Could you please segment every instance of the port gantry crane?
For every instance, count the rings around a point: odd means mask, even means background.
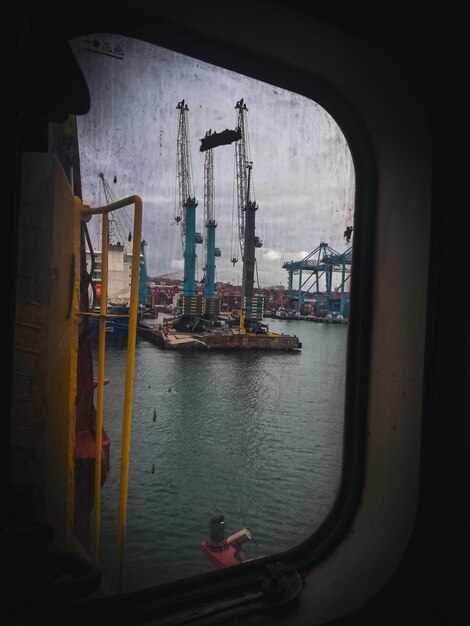
[[[255,249],[262,247],[262,242],[255,234],[255,218],[258,207],[254,199],[252,180],[252,172],[253,164],[248,155],[246,119],[247,107],[242,98],[234,105],[237,112],[237,128],[240,132],[240,137],[235,144],[236,177],[237,185],[238,228],[241,256],[243,264],[241,294],[241,308],[245,310],[245,324],[249,325],[263,318],[262,299],[254,296],[254,289],[255,267],[256,262]],[[237,262],[233,258],[231,262]]]
[[[328,243],[321,242],[319,246],[299,261],[288,261],[283,264],[283,268],[288,270],[288,289],[289,293],[287,309],[290,313],[294,312],[294,296],[293,276],[298,274],[297,301],[296,312],[301,313],[305,295],[313,288],[313,293],[320,294],[319,279],[324,276],[326,286],[324,293],[325,304],[327,314],[344,316],[346,305],[346,297],[345,286],[351,275],[352,247],[348,248],[345,252],[340,253],[330,247]],[[338,287],[333,288],[333,272],[341,272],[341,281]],[[307,272],[307,278],[303,279],[303,272]],[[338,292],[340,296],[338,301],[337,296]]]
[[[175,211],[175,222],[179,224],[184,258],[184,271],[183,294],[181,305],[181,312],[183,317],[191,317],[201,313],[195,294],[196,244],[203,241],[201,234],[196,232],[196,209],[197,205],[192,186],[192,174],[189,135],[188,106],[183,99],[176,107],[179,112],[178,121],[177,146],[177,171],[179,195],[179,201]]]

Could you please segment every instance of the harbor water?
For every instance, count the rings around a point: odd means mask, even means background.
[[[300,352],[241,351],[233,352],[165,351],[141,339],[137,340],[134,387],[126,538],[124,558],[124,591],[131,591],[213,570],[199,548],[200,541],[208,538],[208,522],[212,516],[225,515],[227,536],[245,527],[251,528],[254,539],[243,547],[246,557],[253,558],[278,553],[294,547],[308,537],[322,522],[332,506],[339,486],[343,442],[345,363],[348,325],[274,320],[267,320],[271,331],[297,335],[303,344]],[[126,343],[108,340],[106,348],[104,418],[104,428],[111,441],[110,473],[102,488],[100,559],[104,577],[111,582],[115,578],[118,501],[125,370]]]

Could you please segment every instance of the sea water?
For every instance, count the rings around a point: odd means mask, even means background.
[[[342,459],[347,325],[281,320],[267,320],[271,331],[297,335],[303,344],[300,352],[255,351],[175,351],[163,350],[142,339],[137,340],[134,381],[127,519],[124,559],[124,591],[135,590],[213,570],[200,550],[199,543],[209,537],[208,522],[212,516],[224,515],[227,535],[248,526],[255,538],[242,548],[249,559],[278,553],[294,547],[305,539],[322,523],[332,506],[339,487]],[[105,579],[115,579],[122,423],[127,342],[108,341],[106,350],[104,418],[104,428],[111,441],[110,473],[102,489],[101,507],[100,563]]]

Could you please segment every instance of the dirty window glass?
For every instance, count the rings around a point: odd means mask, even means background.
[[[70,43],[88,83],[92,102],[89,113],[77,119],[83,202],[96,207],[137,193],[143,200],[140,314],[136,348],[129,475],[122,589],[127,591],[195,575],[293,548],[313,533],[327,516],[337,495],[342,467],[346,356],[354,217],[354,171],[350,151],[341,130],[325,109],[303,96],[145,42],[108,34],[93,34]],[[115,319],[107,323],[103,425],[106,468],[102,477],[99,564],[111,588],[115,579],[124,383],[127,345]],[[132,211],[126,209],[109,216],[108,304],[117,308],[128,306],[131,268]],[[88,223],[87,267],[95,284],[89,307],[97,306],[101,280],[101,217],[93,217]],[[82,546],[88,551],[94,533],[92,504],[77,511]],[[98,341],[93,335],[93,368],[96,377]],[[91,475],[79,487],[86,492],[92,483]]]

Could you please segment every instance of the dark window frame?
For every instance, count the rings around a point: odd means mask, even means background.
[[[199,575],[96,601],[106,611],[142,611],[148,615],[208,599],[257,587],[266,576],[266,566],[280,561],[304,573],[322,561],[338,544],[348,531],[356,511],[363,485],[368,385],[373,255],[374,217],[376,202],[376,161],[366,125],[348,98],[332,85],[316,76],[259,55],[165,22],[115,6],[112,11],[84,6],[70,21],[64,13],[61,27],[68,40],[92,34],[111,33],[144,41],[297,93],[313,100],[325,109],[338,124],[348,143],[354,165],[356,183],[350,314],[349,318],[346,373],[344,441],[341,484],[335,502],[325,521],[302,543],[287,551],[246,562],[242,565]]]

